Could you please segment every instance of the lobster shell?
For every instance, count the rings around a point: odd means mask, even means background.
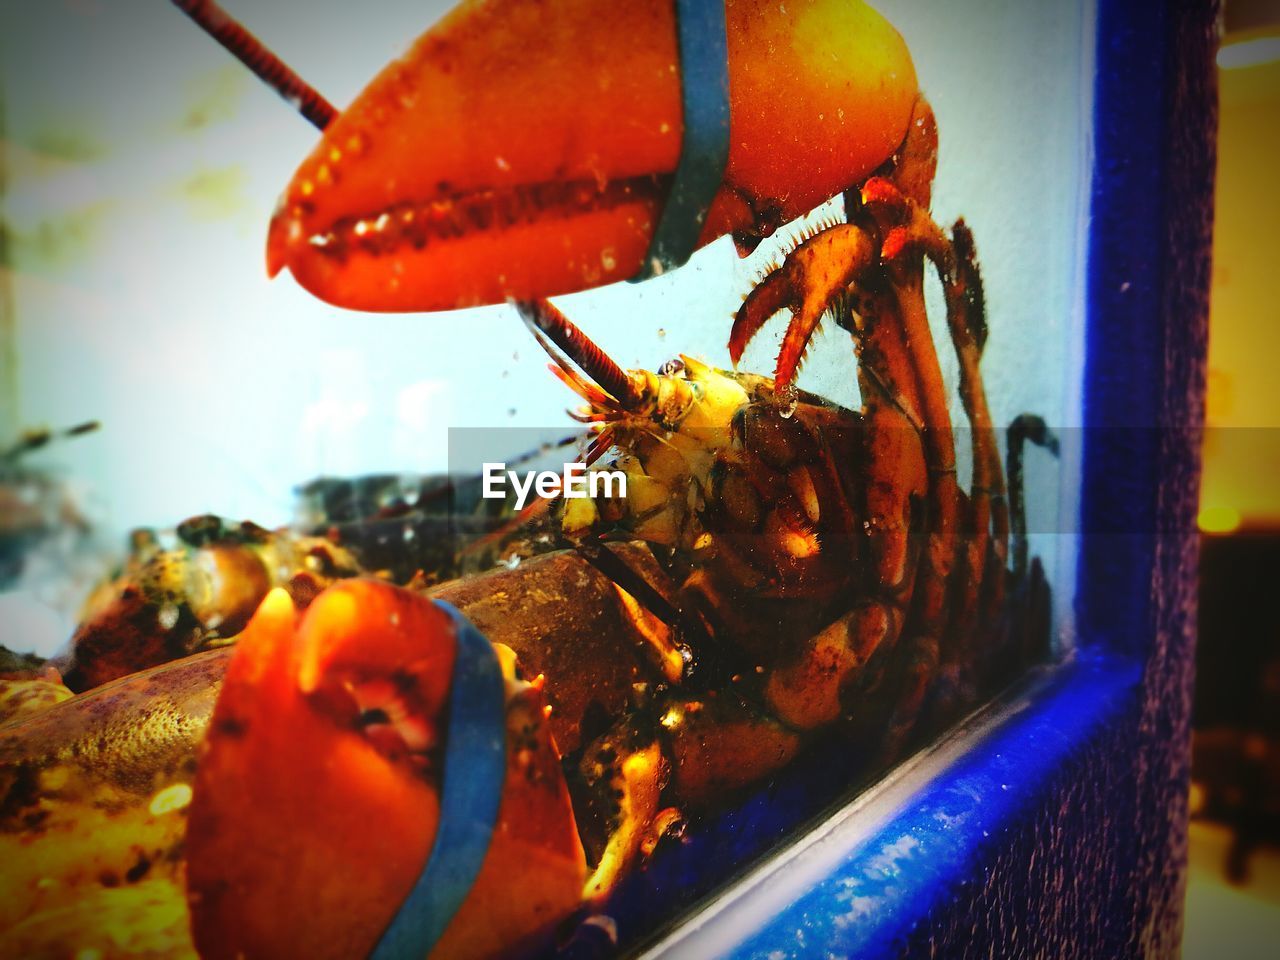
[[[381,312],[445,309],[573,292],[633,276],[641,264],[680,154],[683,112],[672,0],[643,0],[619,5],[608,0],[476,0],[462,4],[419,38],[405,57],[389,64],[334,122],[294,176],[270,225],[267,268],[273,275],[285,267],[314,295],[340,306]],[[918,90],[909,52],[894,28],[866,5],[839,0],[730,0],[726,3],[731,109],[731,147],[725,178],[701,234],[702,245],[728,232],[748,243],[858,182],[887,160],[904,138]]]
[[[268,956],[347,957],[368,955],[416,880],[431,850],[439,821],[438,777],[416,765],[411,754],[360,729],[359,689],[395,688],[427,730],[440,730],[457,646],[452,622],[430,599],[378,581],[351,580],[326,590],[300,615],[282,589],[270,593],[240,639],[213,716],[198,770],[187,836],[188,889],[194,939],[203,957]],[[507,772],[494,834],[474,885],[432,953],[437,956],[486,955],[543,937],[580,902],[585,865],[557,755],[541,718],[541,694],[525,683],[513,697],[510,655],[503,662],[507,685]],[[512,749],[512,727],[522,731],[518,749]]]

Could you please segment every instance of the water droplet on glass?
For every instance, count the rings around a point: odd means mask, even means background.
[[[785,419],[790,419],[794,414],[797,406],[798,400],[796,388],[792,385],[788,385],[777,392],[777,399],[779,406],[779,414]]]

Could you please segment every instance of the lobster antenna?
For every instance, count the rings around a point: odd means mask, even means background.
[[[192,20],[322,132],[338,115],[337,109],[313,87],[304,80],[214,0],[170,0],[173,4],[187,14]],[[638,392],[626,375],[570,321],[544,298],[517,304],[524,316],[550,336],[586,372],[621,402],[636,405],[639,401]],[[577,350],[565,345],[576,337],[587,350],[581,359]]]
[[[337,115],[337,109],[273,53],[214,0],[172,0],[173,4],[184,12],[207,33],[240,61],[320,130],[325,129]]]
[[[639,392],[632,378],[624,371],[597,345],[557,308],[545,299],[515,302],[515,306],[522,317],[536,330],[542,332],[569,358],[625,409],[634,410],[640,402]]]
[[[57,431],[47,428],[39,428],[25,431],[11,447],[0,451],[0,468],[14,464],[26,454],[46,446],[56,439],[77,437],[100,429],[100,423],[92,419]]]

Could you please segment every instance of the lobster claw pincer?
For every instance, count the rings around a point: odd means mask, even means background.
[[[487,640],[423,596],[378,581],[348,580],[325,591],[300,613],[282,589],[269,593],[237,644],[211,723],[197,775],[186,841],[192,932],[202,957],[295,955],[317,957],[386,956],[388,933],[405,916],[421,920],[421,878],[442,878],[458,894],[434,919],[434,948],[391,950],[396,955],[490,955],[512,943],[538,944],[580,901],[586,867],[558,757],[547,728],[541,684],[516,680],[511,651],[489,645],[496,729],[477,742],[496,748],[495,815],[475,852],[473,882],[462,887],[456,854],[449,870],[430,872],[443,848],[479,829],[461,823],[449,794],[486,773],[469,753],[456,754],[450,741],[469,736],[452,701],[462,698],[459,666]],[[529,892],[511,898],[510,884]]]
[[[682,150],[682,105],[674,4],[669,0],[614,4],[604,0],[563,0],[551,7],[510,0],[478,0],[462,4],[419,38],[405,57],[390,64],[332,124],[294,176],[271,223],[267,260],[272,275],[287,266],[301,285],[326,301],[349,308],[380,311],[432,310],[550,296],[635,276],[646,253]],[[700,235],[699,246],[727,233],[747,244],[864,178],[888,159],[904,138],[918,90],[906,44],[886,21],[864,4],[834,0],[730,0],[726,6],[731,121],[728,165]]]

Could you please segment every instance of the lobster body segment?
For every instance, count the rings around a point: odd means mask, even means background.
[[[671,0],[645,0],[620,6],[601,0],[564,0],[552,6],[507,0],[465,2],[419,38],[406,56],[388,66],[330,126],[290,183],[270,227],[267,264],[272,275],[286,266],[307,290],[338,306],[382,312],[445,309],[573,292],[634,276],[641,265],[681,151],[682,113],[674,6]],[[917,92],[911,57],[893,28],[866,5],[837,0],[728,0],[727,11],[732,142],[724,182],[709,211],[699,244],[729,233],[745,243],[757,239],[869,175],[889,158],[904,138]]]

